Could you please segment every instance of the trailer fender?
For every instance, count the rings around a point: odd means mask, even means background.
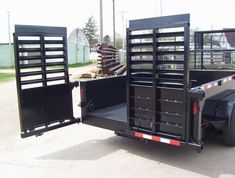
[[[232,117],[232,113],[234,108],[235,108],[235,90],[225,90],[227,91],[222,92],[207,99],[206,99],[202,112],[202,118],[206,121],[212,124],[212,125],[218,129],[222,129],[224,125],[228,123],[228,125],[230,125],[230,121]]]

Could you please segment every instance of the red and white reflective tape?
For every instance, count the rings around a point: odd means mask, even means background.
[[[156,136],[149,135],[138,132],[135,132],[135,137],[142,138],[158,142],[160,142],[176,146],[180,147],[181,145],[180,141],[169,139],[163,138]]]
[[[225,83],[232,80],[234,78],[230,76],[231,77],[226,77],[228,78],[223,79],[223,83]]]
[[[219,85],[218,83],[220,82],[218,81],[214,82],[212,82],[201,86],[201,89],[205,91],[211,88],[215,87]],[[225,83],[234,79],[234,77],[232,76],[231,76],[224,78],[222,81],[222,83]]]

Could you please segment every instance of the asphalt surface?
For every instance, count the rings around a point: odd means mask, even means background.
[[[19,125],[17,99],[15,81],[11,81],[0,84],[0,178],[43,178],[94,177],[108,178],[117,177],[175,177],[185,178],[198,177],[214,177],[218,178],[231,177],[235,177],[235,148],[228,147],[224,146],[220,138],[210,137],[205,139],[205,145],[204,150],[200,153],[190,150],[183,149],[168,145],[159,143],[145,143],[116,136],[113,132],[102,129],[81,124],[77,124],[45,133],[42,137],[32,137],[24,139],[20,139],[20,130]],[[76,105],[78,98],[77,94],[79,89],[75,89],[74,94],[75,97],[74,102],[75,115],[79,115],[79,109]]]

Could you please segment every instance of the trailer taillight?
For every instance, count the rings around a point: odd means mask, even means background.
[[[194,115],[197,114],[198,110],[198,106],[197,101],[194,101],[193,104],[193,113]]]
[[[80,88],[80,97],[81,101],[84,101],[85,100],[84,96],[85,97],[83,88]]]

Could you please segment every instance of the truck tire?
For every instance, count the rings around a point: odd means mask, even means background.
[[[228,124],[227,123],[223,132],[223,135],[224,143],[229,146],[235,146],[235,108],[234,108],[232,113],[231,116],[230,121],[230,125]]]

